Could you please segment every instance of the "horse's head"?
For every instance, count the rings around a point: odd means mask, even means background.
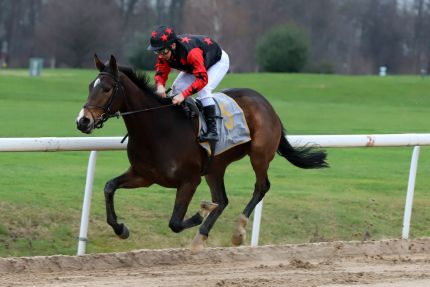
[[[87,133],[91,133],[93,129],[102,127],[104,122],[111,116],[117,112],[121,106],[124,90],[119,80],[119,71],[115,57],[111,55],[109,62],[105,64],[102,63],[96,55],[94,55],[94,61],[99,73],[95,80],[89,84],[89,95],[87,101],[80,112],[76,120],[77,128],[82,132]]]

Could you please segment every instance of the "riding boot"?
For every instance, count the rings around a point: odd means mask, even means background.
[[[215,142],[218,141],[218,137],[216,121],[215,106],[216,105],[211,105],[203,107],[203,114],[206,122],[207,128],[207,133],[203,134],[200,138],[201,143],[202,142],[207,141],[211,141]]]

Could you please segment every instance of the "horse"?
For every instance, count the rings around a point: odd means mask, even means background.
[[[167,103],[155,93],[155,87],[150,84],[148,76],[144,73],[136,73],[132,68],[119,66],[113,54],[105,64],[94,54],[94,63],[100,74],[89,85],[89,94],[86,102],[76,119],[77,127],[82,133],[91,133],[94,129],[103,127],[104,122],[116,115],[122,115],[128,134],[127,152],[130,166],[124,173],[108,181],[104,188],[107,222],[121,239],[127,239],[130,231],[123,223],[118,223],[114,203],[114,193],[119,188],[131,188],[148,187],[155,184],[168,188],[176,188],[176,196],[169,224],[170,229],[176,233],[195,226],[200,226],[197,233],[191,243],[191,253],[197,253],[204,248],[211,229],[229,202],[224,184],[224,176],[228,165],[248,155],[256,177],[255,187],[251,198],[237,221],[231,240],[234,246],[244,244],[248,220],[255,207],[263,198],[270,188],[268,173],[269,166],[276,153],[288,160],[294,166],[305,169],[323,168],[328,167],[326,152],[314,146],[306,145],[300,148],[295,148],[288,142],[283,124],[270,103],[255,90],[244,88],[228,89],[221,91],[234,100],[242,108],[250,133],[250,141],[236,146],[218,155],[214,156],[208,166],[209,155],[198,143],[198,120],[185,117],[182,107]],[[201,180],[203,175],[210,189],[212,201],[202,202],[198,212],[184,220],[191,200]],[[202,175],[203,170],[207,171]]]

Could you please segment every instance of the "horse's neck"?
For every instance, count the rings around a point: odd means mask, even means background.
[[[159,133],[162,130],[170,128],[172,127],[173,118],[175,117],[171,108],[163,108],[161,109],[156,109],[148,111],[142,111],[131,115],[127,115],[123,117],[126,126],[130,137],[137,141],[148,142],[144,138],[152,137],[155,133]],[[125,100],[121,112],[129,112],[154,108],[161,107],[162,105],[156,98],[151,95],[147,95],[138,87],[128,79],[124,83]],[[172,119],[170,123],[167,123],[168,119]]]
[[[154,97],[150,95],[145,95],[143,91],[130,80],[126,77],[124,77],[123,84],[125,96],[125,100],[121,111],[126,112],[156,107],[161,106],[161,103]]]

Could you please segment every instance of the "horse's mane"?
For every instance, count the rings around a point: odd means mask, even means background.
[[[146,94],[154,97],[158,99],[160,98],[155,94],[155,90],[156,90],[155,86],[150,83],[150,79],[148,75],[146,73],[142,72],[136,72],[133,68],[129,67],[119,66],[118,69],[123,73],[135,84]]]

